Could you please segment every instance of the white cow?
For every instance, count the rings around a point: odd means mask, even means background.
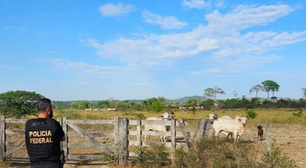
[[[168,127],[170,126],[158,125],[145,125],[145,131],[158,131],[156,132],[160,131],[163,132],[167,131],[167,127]],[[173,116],[166,112],[161,115],[161,117],[150,117],[145,120],[170,120],[174,117]],[[166,142],[166,136],[160,136],[160,141],[162,142]],[[147,135],[145,135],[145,141],[147,141]],[[150,137],[149,135],[149,139],[150,141]]]
[[[214,120],[218,119],[218,115],[213,113],[210,113],[208,116],[210,120]]]
[[[246,117],[236,116],[235,119],[231,119],[228,115],[227,117],[221,117],[216,120],[214,120],[213,126],[214,132],[214,136],[217,137],[218,137],[219,133],[224,133],[227,137],[227,139],[229,135],[233,135],[234,137],[234,141],[237,142],[244,131],[244,126],[246,125],[247,119]]]

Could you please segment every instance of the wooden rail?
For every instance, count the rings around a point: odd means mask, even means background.
[[[117,156],[119,165],[124,165],[128,159],[129,156],[135,156],[137,152],[129,150],[129,147],[133,146],[138,147],[143,147],[150,146],[152,142],[145,141],[144,137],[145,135],[154,136],[166,136],[168,140],[167,142],[157,142],[170,149],[173,158],[175,150],[178,146],[186,145],[186,142],[177,142],[177,137],[185,137],[189,149],[192,145],[192,141],[199,139],[201,132],[204,128],[204,119],[200,121],[200,122],[192,140],[182,119],[180,119],[178,123],[176,119],[170,120],[130,120],[123,118],[116,117],[112,120],[72,120],[65,118],[59,118],[57,119],[62,126],[66,136],[62,146],[67,160],[95,160],[100,159],[102,153],[104,153]],[[7,141],[7,135],[24,135],[24,130],[13,130],[7,128],[7,124],[14,124],[18,123],[25,124],[27,120],[25,119],[7,119],[3,116],[0,117],[0,156],[1,160],[8,157],[28,158],[27,153],[15,153],[15,151],[25,146],[25,141],[15,142],[11,142]],[[71,148],[95,148],[101,150],[101,154],[88,154],[76,155],[70,153]],[[90,132],[80,125],[108,125],[113,126],[113,130],[106,132],[102,130],[98,132]],[[158,125],[170,127],[170,131],[153,131],[143,130],[146,125],[155,126],[153,125]],[[88,141],[82,143],[71,141],[77,137],[81,137]],[[107,142],[100,142],[103,138],[107,139]],[[179,125],[182,131],[176,131]],[[7,152],[8,146],[10,147]]]

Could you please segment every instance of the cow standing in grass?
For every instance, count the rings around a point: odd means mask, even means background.
[[[145,131],[155,131],[159,132],[157,131],[164,132],[170,130],[170,126],[160,125],[145,125]],[[165,120],[167,121],[172,119],[173,117],[173,115],[171,115],[168,113],[164,113],[160,116],[162,117],[150,117],[145,120],[158,120],[162,121]],[[160,141],[162,142],[166,142],[166,136],[160,136]],[[149,135],[145,135],[145,140],[146,142],[148,138],[150,141],[150,137]]]
[[[247,118],[246,117],[236,116],[235,119],[231,119],[229,116],[226,116],[215,119],[212,126],[214,130],[214,134],[212,134],[216,137],[218,137],[221,132],[225,134],[227,137],[227,139],[229,135],[233,135],[234,141],[237,142],[239,141],[240,137],[244,132],[244,128],[246,124],[247,120]],[[212,116],[211,114],[210,116]]]

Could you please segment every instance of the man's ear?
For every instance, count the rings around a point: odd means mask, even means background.
[[[46,109],[48,117],[52,118],[53,116],[53,112],[52,107],[47,107],[47,109]]]
[[[47,114],[49,114],[51,109],[50,110],[50,106],[49,108],[48,106],[46,110]]]

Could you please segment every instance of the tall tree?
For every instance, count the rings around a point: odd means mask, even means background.
[[[256,93],[256,99],[258,97],[258,93],[261,91],[264,91],[264,87],[262,85],[258,84],[254,86],[250,89],[249,93],[250,92],[251,93],[255,91]]]
[[[37,114],[36,107],[36,102],[41,98],[43,98],[43,96],[34,92],[22,91],[8,91],[8,92],[0,94],[0,112],[4,114],[4,115],[13,116],[19,118],[22,116],[26,115]]]
[[[166,105],[165,102],[166,104],[165,99],[166,98],[160,97],[156,98],[152,98],[148,100],[150,102],[151,106],[151,110],[154,112],[159,113],[157,112],[162,112],[165,108]]]
[[[233,95],[235,99],[236,98],[238,97],[238,93],[235,89],[235,91],[233,91]]]
[[[195,99],[189,99],[186,103],[187,106],[190,107],[196,107],[197,105],[197,100]]]
[[[272,92],[273,97],[274,95],[274,93],[278,91],[279,91],[279,86],[280,88],[279,84],[278,84],[275,82],[271,80],[267,80],[263,82],[262,83],[262,84],[264,88],[267,93],[267,97],[269,100],[269,93]]]
[[[222,89],[218,87],[214,87],[215,95],[215,102],[216,100],[217,94],[221,94],[225,95],[226,94]]]
[[[204,97],[210,98],[210,99],[214,98],[215,102],[217,98],[217,94],[224,94],[224,95],[226,94],[222,89],[218,87],[213,87],[215,88],[207,88],[204,92]]]
[[[306,87],[302,88],[302,89],[304,97],[305,99],[306,97]]]
[[[213,99],[215,96],[215,92],[213,88],[209,88],[205,89],[203,96],[204,98]]]

